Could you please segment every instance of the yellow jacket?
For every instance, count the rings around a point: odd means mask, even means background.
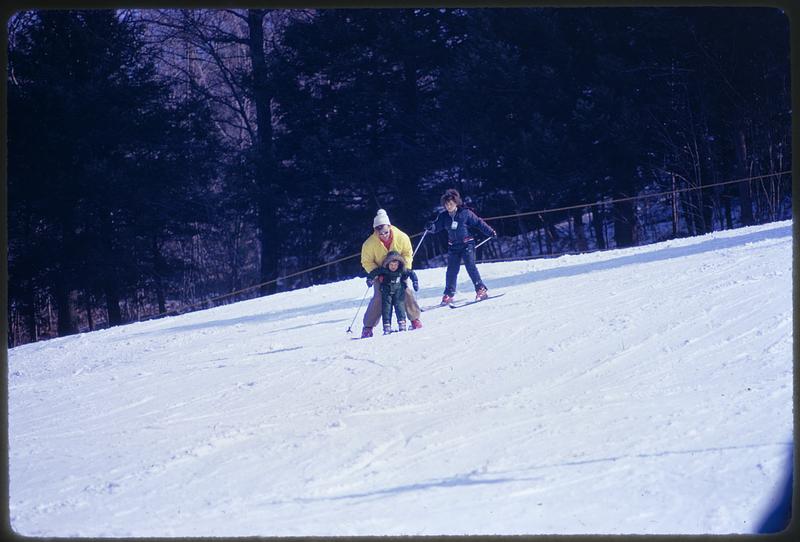
[[[412,246],[409,236],[394,226],[390,226],[392,230],[392,243],[388,251],[375,232],[362,244],[361,255],[361,260],[362,266],[368,273],[380,266],[386,257],[389,251],[393,250],[398,252],[403,258],[405,263],[405,267],[408,271],[412,269],[412,257],[413,253]]]

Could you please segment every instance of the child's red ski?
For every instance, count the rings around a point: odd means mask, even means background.
[[[493,295],[490,295],[485,298],[479,300],[475,300],[457,303],[449,303],[449,307],[454,309],[456,308],[460,308],[465,306],[474,304],[479,303],[486,300],[503,296],[505,292]]]

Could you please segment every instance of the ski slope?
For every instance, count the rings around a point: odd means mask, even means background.
[[[643,534],[750,533],[756,531],[783,486],[792,450],[792,222],[780,222],[641,247],[552,259],[478,265],[491,293],[507,292],[505,296],[459,309],[440,308],[423,314],[423,329],[357,341],[361,312],[351,335],[346,333],[366,289],[363,278],[312,287],[194,313],[21,346],[8,352],[10,516],[13,531],[25,536],[74,537],[540,534]],[[422,306],[440,298],[445,269],[418,270]],[[462,268],[457,298],[472,297],[472,288]]]

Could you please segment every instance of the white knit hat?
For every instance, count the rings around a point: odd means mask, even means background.
[[[384,209],[379,209],[373,221],[373,228],[383,225],[390,225],[389,217]]]

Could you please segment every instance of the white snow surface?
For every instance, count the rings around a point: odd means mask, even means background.
[[[779,222],[640,247],[556,258],[478,265],[491,293],[505,292],[505,296],[460,309],[439,308],[422,314],[423,329],[360,340],[362,307],[351,334],[346,333],[367,288],[362,278],[306,288],[193,313],[25,345],[8,351],[9,497],[11,528],[25,536],[111,537],[507,534],[748,533],[756,531],[783,486],[792,449],[792,223]],[[421,306],[437,302],[442,293],[444,268],[419,270]],[[458,286],[461,299],[472,297],[472,285],[462,267]]]

